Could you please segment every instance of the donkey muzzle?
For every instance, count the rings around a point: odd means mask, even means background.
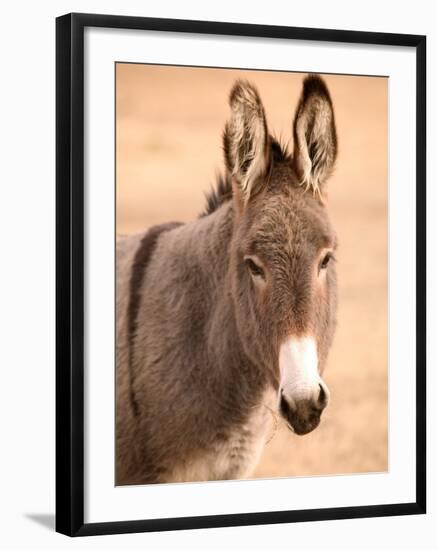
[[[300,399],[287,399],[285,393],[281,392],[279,408],[281,413],[291,430],[298,435],[304,435],[314,430],[319,425],[322,413],[328,402],[328,394],[327,389],[323,382],[320,382],[318,390],[311,397]]]
[[[329,399],[329,390],[321,378],[318,369],[317,345],[313,337],[288,337],[281,346],[279,356],[279,364],[281,376],[279,399],[279,410],[289,426],[296,434],[303,435],[313,430],[319,425],[321,414]]]

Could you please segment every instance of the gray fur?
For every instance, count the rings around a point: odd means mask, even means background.
[[[248,475],[255,465],[268,434],[265,427],[269,417],[262,406],[275,401],[279,386],[278,353],[280,342],[288,335],[313,334],[317,343],[319,370],[323,371],[335,328],[336,294],[335,264],[330,262],[323,282],[317,281],[317,271],[321,249],[336,247],[336,238],[324,204],[301,186],[292,157],[278,152],[278,144],[268,135],[268,148],[248,146],[248,150],[264,155],[264,159],[251,159],[259,166],[266,166],[255,193],[247,195],[247,187],[231,183],[236,173],[229,170],[229,136],[225,133],[225,154],[228,170],[223,188],[225,196],[216,200],[205,215],[194,221],[160,233],[156,237],[137,292],[138,300],[134,333],[130,334],[128,318],[132,273],[145,233],[120,240],[117,250],[117,484],[137,484],[179,481],[239,478]],[[244,258],[255,253],[269,269],[262,292],[255,285]],[[251,173],[251,167],[246,165],[244,174]]]

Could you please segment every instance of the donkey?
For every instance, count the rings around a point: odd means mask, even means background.
[[[269,133],[263,104],[255,87],[247,81],[236,81],[229,96],[231,113],[223,135],[225,172],[208,198],[206,210],[197,220],[186,224],[170,223],[121,240],[117,243],[117,353],[116,484],[129,484],[236,479],[250,476],[273,429],[276,414],[295,434],[303,435],[317,428],[330,393],[321,377],[335,330],[337,284],[334,257],[337,239],[327,213],[325,184],[332,172],[338,150],[333,105],[325,81],[318,75],[306,76],[293,123],[294,146],[292,154]]]

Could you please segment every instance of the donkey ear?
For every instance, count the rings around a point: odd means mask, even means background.
[[[319,75],[308,75],[304,80],[302,94],[296,112],[294,122],[294,147],[293,162],[301,185],[305,185],[307,189],[312,188],[313,192],[320,194],[323,189],[323,185],[332,172],[337,154],[337,139],[333,107],[331,97],[324,81]]]
[[[269,138],[264,108],[256,88],[248,82],[239,80],[235,84],[231,91],[229,101],[231,109],[231,118],[226,125],[223,137],[223,143],[226,166],[236,185],[236,190],[241,196],[244,205],[260,188],[268,169],[269,160],[268,149]]]

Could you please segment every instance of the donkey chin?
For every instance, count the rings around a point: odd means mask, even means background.
[[[312,431],[319,425],[322,411],[326,408],[329,400],[329,390],[319,375],[317,349],[315,339],[311,337],[288,337],[281,346],[279,356],[279,366],[281,379],[280,386],[278,407],[289,428],[298,435],[304,435]]]

